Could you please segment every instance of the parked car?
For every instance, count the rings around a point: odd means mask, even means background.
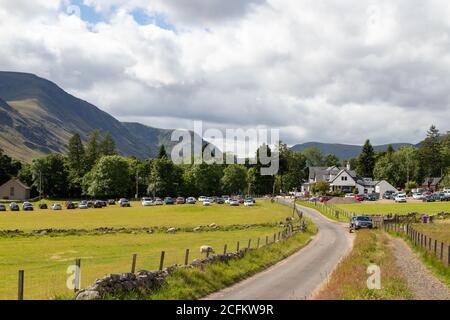
[[[157,197],[156,197],[153,202],[155,203],[153,204],[157,206],[159,205],[163,205],[164,203],[161,198]]]
[[[256,204],[256,200],[252,197],[251,196],[247,196],[245,200],[249,200],[253,202],[253,204]]]
[[[397,203],[405,203],[407,202],[407,198],[405,194],[400,194],[402,193],[395,195],[394,201]]]
[[[354,198],[355,194],[354,196],[354,193],[347,193],[346,195],[345,193],[345,198]]]
[[[10,210],[13,211],[20,211],[20,208],[18,204],[14,202],[13,202],[8,206],[10,206]]]
[[[436,201],[441,201],[441,202],[445,201],[449,201],[449,196],[445,195],[447,194],[443,192],[437,192],[433,194],[433,198],[434,197]]]
[[[413,199],[418,200],[423,200],[424,196],[422,193],[415,193],[412,195]]]
[[[205,196],[200,196],[198,199],[199,202],[202,202],[206,200],[208,198]]]
[[[48,207],[47,203],[40,203],[39,205],[39,209],[43,210],[47,210],[48,208]]]
[[[177,206],[179,204],[185,204],[186,202],[185,198],[181,197],[178,197],[176,200],[176,202]]]
[[[216,198],[215,202],[218,204],[224,204],[225,202],[225,200],[223,198],[219,197],[220,198]]]
[[[254,203],[252,199],[246,199],[244,202],[244,206],[249,207],[254,206]]]
[[[386,191],[383,195],[383,199],[392,200],[394,199],[394,194],[397,192],[390,190]]]
[[[211,206],[213,202],[212,203],[211,199],[207,198],[203,201],[203,206]]]
[[[69,202],[66,203],[66,209],[71,210],[76,209],[76,207],[74,203],[69,201]]]
[[[81,201],[79,205],[79,209],[87,209],[89,208],[88,203],[86,200],[82,200],[84,201]]]
[[[354,196],[355,200],[361,202],[365,200],[365,199],[364,195],[359,194]]]
[[[236,199],[232,199],[229,201],[229,205],[232,206],[239,206],[240,204],[238,200]]]
[[[143,197],[141,200],[141,202],[142,206],[146,207],[147,206],[153,206],[155,205],[153,199],[148,197]]]
[[[321,203],[325,203],[329,201],[330,199],[331,201],[331,198],[326,196],[323,196],[319,198],[319,200]]]
[[[366,196],[366,200],[369,201],[377,201],[379,199],[379,195],[377,194],[367,194]]]
[[[422,202],[434,202],[436,201],[434,197],[431,195],[426,195],[428,196],[424,196],[422,200]]]
[[[116,203],[114,199],[109,199],[107,202],[108,205],[115,205]]]
[[[164,200],[165,205],[173,205],[175,204],[175,200],[171,197],[166,197]]]
[[[230,199],[230,196],[226,195],[222,195],[221,198],[224,199],[225,202]]]
[[[87,202],[88,208],[93,208],[94,206],[94,202],[93,201],[89,201]]]
[[[24,202],[22,206],[22,209],[25,211],[34,211],[34,209],[33,205],[29,202]]]
[[[367,228],[372,229],[373,227],[373,223],[371,218],[366,216],[354,216],[356,217],[352,217],[350,221],[350,229],[354,229],[356,230],[364,228]]]
[[[0,203],[0,212],[2,212],[6,211],[6,206],[5,205]]]
[[[120,199],[119,203],[120,207],[131,207],[131,205],[129,201],[129,200],[123,198],[121,199]]]
[[[194,197],[189,197],[186,199],[186,203],[189,204],[196,204],[197,201],[196,200]]]
[[[97,199],[94,203],[94,208],[103,208],[103,204],[102,201],[98,200]]]
[[[51,208],[53,209],[51,210],[58,210],[56,211],[62,210],[62,205],[58,203],[54,203]]]

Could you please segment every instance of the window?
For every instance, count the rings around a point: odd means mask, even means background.
[[[10,196],[13,197],[15,196],[15,191],[14,187],[11,187],[10,190]]]
[[[348,179],[348,177],[346,176],[342,176],[341,179],[341,181],[347,181]]]

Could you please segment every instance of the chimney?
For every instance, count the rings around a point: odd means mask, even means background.
[[[349,161],[348,160],[346,167],[346,168],[349,172],[351,170],[351,166]]]

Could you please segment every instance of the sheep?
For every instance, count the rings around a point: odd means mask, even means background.
[[[193,229],[194,232],[198,232],[201,231],[201,227],[197,227]]]
[[[215,253],[214,249],[212,249],[214,248],[208,245],[204,245],[200,247],[200,252],[201,254],[205,253],[207,254],[211,253]]]
[[[211,228],[215,228],[218,226],[214,223],[213,223],[208,226]]]
[[[175,228],[169,228],[167,231],[167,233],[174,233],[178,230]]]

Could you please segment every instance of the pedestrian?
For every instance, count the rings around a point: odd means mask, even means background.
[[[432,224],[433,222],[433,216],[430,216],[429,219],[429,223]]]
[[[422,224],[427,224],[427,217],[428,216],[424,215],[422,217]]]

